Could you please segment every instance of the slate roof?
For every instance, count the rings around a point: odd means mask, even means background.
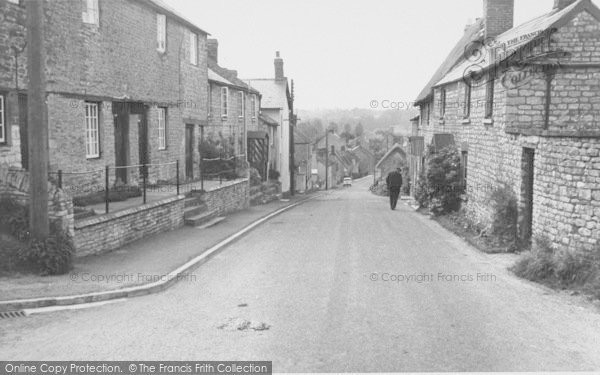
[[[469,46],[475,41],[483,39],[484,21],[483,19],[478,19],[474,24],[467,28],[466,32],[450,52],[446,59],[434,74],[415,100],[415,105],[426,100],[432,95],[432,89],[436,83],[440,81],[459,61],[464,58],[465,52]]]
[[[561,10],[562,9],[554,9],[547,13],[522,24],[509,30],[495,38],[495,45],[508,45],[507,49],[514,51],[520,49],[533,41],[536,38],[520,38],[523,36],[547,32],[562,25],[574,15],[585,9],[595,13],[598,19],[600,15],[600,10],[589,0],[579,0]],[[462,80],[466,73],[475,62],[464,59],[433,86],[437,86],[457,81]],[[495,62],[490,54],[492,48],[482,48],[483,57],[477,61],[478,69],[485,70],[491,67],[494,63],[498,63],[506,59],[506,56]],[[512,43],[508,44],[509,40]]]
[[[157,8],[161,11],[163,11],[173,18],[174,18],[183,24],[189,27],[195,31],[207,35],[211,35],[205,31],[197,26],[192,22],[161,0],[143,0],[144,2],[152,7]]]
[[[308,136],[307,136],[301,131],[295,127],[294,126],[293,132],[294,130],[294,143],[297,144],[310,144],[312,143]]]
[[[209,80],[213,80],[213,81],[226,84],[255,94],[260,95],[258,91],[250,86],[245,82],[238,78],[237,77],[237,73],[231,70],[219,66],[217,62],[209,58],[208,61],[209,76]]]
[[[261,103],[261,108],[270,109],[278,109],[286,107],[286,99],[289,105],[289,93],[287,79],[282,80],[270,79],[250,79],[244,81],[250,86],[262,94]]]
[[[279,126],[279,123],[267,115],[259,114],[259,121],[269,126]]]
[[[391,155],[396,152],[399,152],[405,155],[406,155],[405,151],[404,150],[400,144],[396,143],[389,150],[379,161],[376,165],[376,168],[379,168],[382,163]]]

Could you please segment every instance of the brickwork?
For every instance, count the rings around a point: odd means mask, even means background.
[[[184,196],[179,196],[120,211],[75,222],[75,236],[74,240],[77,257],[103,253],[119,248],[127,244],[151,235],[175,229],[183,226]]]
[[[546,71],[540,67],[531,67],[498,76],[494,86],[494,109],[491,121],[484,118],[486,90],[485,84],[472,87],[470,113],[467,119],[463,114],[465,97],[465,82],[446,85],[446,112],[442,121],[440,117],[441,87],[434,88],[429,119],[426,103],[421,106],[421,133],[429,144],[435,133],[453,133],[458,149],[468,153],[467,202],[464,207],[470,218],[485,227],[490,224],[492,212],[489,195],[503,183],[512,188],[519,200],[521,227],[524,222],[526,203],[523,160],[525,149],[533,150],[534,155],[532,235],[546,235],[557,245],[575,251],[590,249],[600,238],[600,202],[600,129],[597,125],[600,111],[600,102],[596,94],[600,89],[600,69],[588,66],[576,66],[575,63],[597,63],[600,59],[600,23],[586,12],[582,12],[552,33],[552,50],[568,52],[567,56],[557,64],[551,84],[548,122],[546,126]],[[520,74],[519,81],[510,81],[513,73]]]

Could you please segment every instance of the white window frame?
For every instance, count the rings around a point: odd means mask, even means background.
[[[87,159],[100,158],[100,142],[99,135],[100,137],[99,126],[99,107],[98,103],[89,102],[85,102],[84,109],[85,107],[85,130],[86,134],[85,138],[86,154]]]
[[[253,94],[251,98],[252,114],[252,118],[254,121],[257,117],[257,112],[256,99],[256,94]]]
[[[6,124],[5,97],[4,95],[0,94],[0,144],[3,144],[7,142],[7,136],[6,132],[7,128]]]
[[[238,91],[238,109],[239,113],[238,117],[241,119],[245,118],[245,96],[243,91]]]
[[[82,13],[82,19],[84,23],[99,25],[99,7],[98,0],[82,0],[83,2],[84,9]]]
[[[166,49],[167,22],[165,14],[157,14],[157,50],[161,53],[165,53]]]
[[[196,33],[190,32],[190,38],[189,42],[190,46],[190,63],[194,65],[198,65],[198,37]]]
[[[164,107],[158,107],[157,120],[158,118],[158,149],[162,151],[167,149],[167,109]]]
[[[229,91],[228,87],[221,87],[220,97],[221,109],[221,114],[222,118],[227,118],[228,116],[229,102]]]

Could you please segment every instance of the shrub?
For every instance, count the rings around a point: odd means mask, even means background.
[[[254,168],[249,168],[249,172],[250,186],[258,186],[262,184],[262,178],[258,170]]]
[[[456,211],[460,208],[461,198],[464,189],[460,175],[460,156],[458,151],[453,145],[436,152],[431,148],[427,151],[427,164],[424,174],[417,183],[417,200],[422,207],[428,207],[432,213],[438,215],[445,214]]]
[[[269,179],[271,180],[275,180],[275,181],[279,179],[280,177],[280,173],[277,171],[273,169],[269,169]]]
[[[0,229],[12,235],[21,241],[25,240],[29,235],[29,210],[27,206],[21,205],[11,199],[5,198],[0,201]]]
[[[109,202],[120,202],[132,198],[142,196],[142,188],[135,186],[121,185],[117,185],[109,190]],[[105,191],[100,191],[89,194],[73,198],[73,202],[74,206],[83,207],[103,203],[105,202]]]
[[[507,246],[513,251],[517,249],[518,237],[518,206],[516,194],[506,183],[501,188],[494,191],[490,196],[490,200],[493,210],[493,215],[491,229],[491,235],[494,236],[499,245]]]
[[[72,240],[62,229],[52,225],[51,228],[51,234],[44,242],[36,239],[30,239],[28,245],[19,251],[19,259],[29,264],[37,269],[44,275],[58,275],[67,273],[72,267],[72,262],[74,251]]]
[[[531,251],[524,254],[521,257],[513,267],[512,270],[518,276],[533,281],[541,281],[550,278],[554,273],[554,266],[553,257],[554,251],[549,240],[544,237],[537,238]]]

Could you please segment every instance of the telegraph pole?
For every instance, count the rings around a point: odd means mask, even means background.
[[[27,0],[26,6],[27,14],[27,71],[29,79],[28,92],[28,123],[29,129],[28,134],[30,185],[30,231],[33,237],[40,240],[46,239],[49,234],[48,203],[48,131],[46,101],[45,53],[44,46],[44,1],[38,0]]]
[[[326,130],[325,139],[325,143],[326,147],[325,152],[325,185],[327,191],[328,189],[328,158],[329,150],[328,139],[329,129]]]

